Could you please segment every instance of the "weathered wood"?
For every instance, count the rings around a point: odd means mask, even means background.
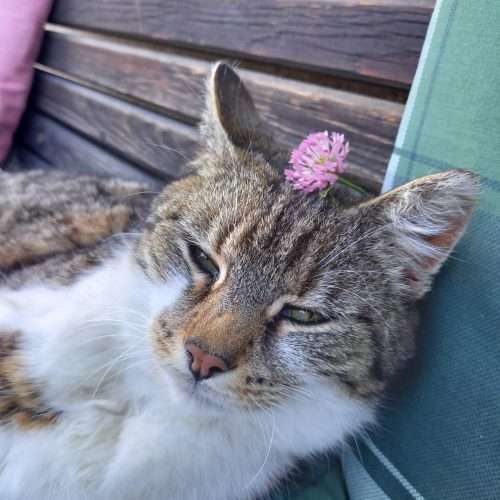
[[[223,54],[261,60],[323,72],[352,75],[357,78],[377,80],[408,88],[412,80],[432,10],[431,2],[414,1],[398,2],[383,0],[363,2],[348,0],[317,0],[311,3],[300,0],[235,0],[222,2],[217,0],[140,0],[85,0],[56,0],[51,17],[52,22],[147,37],[167,42],[173,45],[194,47]]]
[[[210,67],[209,61],[185,57],[159,50],[155,51],[138,46],[129,40],[112,39],[73,30],[65,30],[61,33],[47,30],[39,59],[42,64],[79,78],[96,83],[103,87],[152,103],[167,109],[174,114],[179,113],[185,121],[194,123],[198,121],[205,91],[204,83]]]
[[[354,94],[246,70],[240,70],[243,79],[248,86],[262,115],[272,126],[280,143],[289,148],[296,146],[304,136],[313,131],[329,129],[345,132],[353,146],[350,160],[352,177],[373,191],[378,190],[384,174],[403,109],[400,104]],[[82,79],[86,79],[105,87],[164,108],[174,116],[182,116],[187,121],[195,122],[199,120],[203,103],[204,87],[210,64],[206,61],[119,43],[104,37],[69,31],[65,33],[47,33],[41,60],[43,64]]]
[[[197,139],[197,133],[195,128],[176,122],[158,114],[53,75],[38,72],[33,93],[34,97],[33,105],[50,116],[71,127],[91,139],[104,145],[130,161],[158,175],[177,177],[185,172],[184,167],[187,158],[192,155]]]
[[[67,171],[84,174],[93,174],[142,182],[161,187],[165,182],[142,171],[135,166],[100,147],[52,119],[37,112],[30,112],[25,118],[21,137],[24,145],[44,159],[50,166]]]
[[[262,116],[271,124],[279,143],[291,150],[299,144],[310,132],[327,130],[345,133],[351,145],[348,176],[361,185],[374,192],[379,192],[396,135],[403,108],[398,104],[369,98],[341,91],[337,91],[314,85],[280,79],[270,76],[245,72],[244,79],[252,94],[256,96],[257,106]]]

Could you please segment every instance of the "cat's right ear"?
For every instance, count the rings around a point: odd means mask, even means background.
[[[205,110],[201,125],[201,133],[203,145],[208,152],[218,158],[227,158],[242,152],[246,154],[261,155],[271,164],[275,163],[282,152],[274,146],[271,134],[259,116],[252,98],[248,90],[234,69],[227,64],[220,62],[215,64],[209,77],[207,83]]]
[[[358,207],[364,220],[371,221],[376,232],[379,227],[381,236],[379,251],[383,260],[390,254],[390,273],[401,271],[401,279],[413,293],[415,299],[421,298],[429,288],[433,277],[438,271],[461,237],[470,219],[479,188],[478,177],[473,173],[461,170],[452,170],[428,176],[410,182],[379,197],[364,203]]]

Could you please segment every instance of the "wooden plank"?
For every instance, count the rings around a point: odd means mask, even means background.
[[[252,94],[256,96],[257,106],[261,114],[275,131],[278,142],[290,150],[297,146],[310,132],[327,130],[345,133],[351,145],[348,176],[374,193],[380,190],[399,125],[403,107],[398,104],[365,97],[342,91],[336,91],[315,85],[289,81],[265,75],[245,72],[244,79]]]
[[[280,143],[287,148],[294,148],[303,137],[312,131],[330,129],[345,132],[353,146],[350,158],[352,177],[376,192],[380,187],[401,117],[403,106],[399,104],[284,78],[271,76],[247,70],[238,70],[255,99],[257,107],[267,121],[271,123]],[[105,37],[94,36],[77,31],[61,33],[48,32],[40,59],[42,63],[81,79],[88,79],[90,74],[92,82],[164,108],[174,115],[182,115],[185,120],[193,122],[199,120],[203,104],[204,86],[210,66],[209,62],[121,43]]]
[[[431,5],[417,1],[398,2],[383,0],[363,2],[351,0],[316,0],[312,3],[301,0],[235,0],[222,2],[217,0],[140,0],[114,0],[104,2],[100,0],[56,0],[50,22],[110,31],[151,38],[167,42],[173,45],[193,47],[222,54],[260,60],[332,74],[347,74],[357,78],[386,82],[397,86],[408,87],[412,80],[432,10]]]
[[[120,158],[77,134],[67,127],[60,124],[56,121],[38,112],[31,111],[25,118],[23,127],[20,136],[24,145],[44,159],[47,163],[46,167],[50,166],[67,171],[83,174],[93,174],[142,182],[157,186],[162,186],[165,182],[142,171],[128,162]]]
[[[119,40],[74,30],[53,31],[49,28],[45,35],[39,60],[42,64],[83,80],[89,81],[129,96],[153,103],[168,110],[173,114],[181,114],[186,121],[194,123],[198,121],[205,94],[205,82],[211,64],[207,61],[140,47],[128,41]]]
[[[197,141],[197,132],[195,128],[177,122],[129,103],[50,74],[37,72],[34,90],[34,106],[50,116],[71,127],[87,137],[104,145],[135,164],[139,165],[157,175],[176,177],[183,175],[186,161],[192,154]]]

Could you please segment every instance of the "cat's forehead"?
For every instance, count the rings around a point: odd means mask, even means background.
[[[202,212],[211,216],[205,218],[201,232],[208,249],[231,269],[231,275],[242,287],[244,282],[273,294],[279,292],[301,294],[313,288],[326,263],[339,244],[343,216],[342,209],[336,205],[334,200],[323,200],[317,193],[307,194],[295,191],[282,180],[271,179],[255,188],[255,184],[243,179],[229,188],[225,183],[220,191],[207,192],[207,210]],[[217,205],[217,211],[208,208]]]
[[[222,249],[222,238],[226,249],[236,249],[244,246],[260,248],[269,252],[276,251],[280,248],[299,244],[303,248],[306,242],[311,242],[323,232],[334,232],[336,224],[342,216],[342,211],[332,199],[324,200],[317,193],[307,194],[295,191],[290,185],[280,178],[272,177],[262,179],[260,176],[242,176],[229,183],[223,181],[208,187],[205,197],[206,211],[212,214],[212,219],[208,223],[212,236],[217,233],[216,247]],[[305,241],[299,242],[298,237]]]
[[[215,255],[234,264],[246,265],[247,269],[268,267],[276,275],[279,270],[281,275],[287,271],[295,271],[295,267],[313,267],[335,249],[340,235],[344,239],[343,208],[331,197],[324,199],[317,193],[306,194],[295,190],[280,176],[270,170],[253,168],[226,175],[222,174],[188,179],[186,184],[175,186],[163,205],[169,213],[173,211],[180,217],[187,236]],[[172,204],[172,196],[177,200]]]

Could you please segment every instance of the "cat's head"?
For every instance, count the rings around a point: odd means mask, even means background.
[[[151,333],[158,361],[180,387],[210,405],[248,410],[281,406],[295,397],[317,399],[316,386],[339,397],[374,405],[389,381],[414,353],[416,317],[415,304],[430,288],[432,279],[464,231],[470,216],[478,185],[473,173],[455,170],[419,179],[374,199],[346,207],[330,199],[295,191],[275,165],[280,156],[258,115],[250,95],[234,71],[224,64],[217,64],[209,81],[207,107],[202,127],[202,145],[191,175],[168,186],[157,200],[137,251],[138,259],[152,281],[185,283],[178,300],[155,316]]]

